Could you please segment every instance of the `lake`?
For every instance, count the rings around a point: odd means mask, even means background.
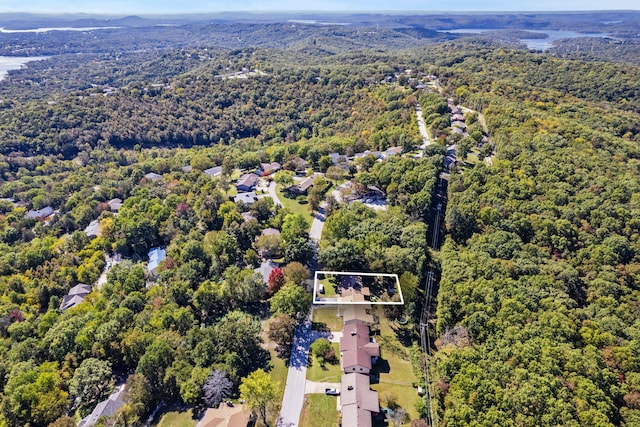
[[[43,60],[49,57],[12,57],[0,56],[0,80],[4,79],[10,70],[17,70],[23,67],[27,63],[33,61]]]
[[[57,27],[45,28],[25,29],[15,30],[7,29],[0,27],[0,33],[41,33],[53,31],[89,31],[107,29],[118,29],[122,27]]]
[[[545,34],[547,38],[525,39],[520,39],[529,49],[538,50],[546,50],[552,47],[553,42],[560,39],[578,38],[585,37],[608,37],[611,35],[607,33],[579,33],[574,31],[562,30],[536,30],[504,29],[484,29],[470,28],[468,29],[442,30],[439,31],[441,32],[453,34],[478,34],[493,31],[507,31],[511,30],[516,31],[524,31],[532,33]]]

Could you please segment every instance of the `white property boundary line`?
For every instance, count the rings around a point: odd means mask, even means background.
[[[377,273],[353,272],[343,272],[325,271],[321,270],[315,272],[314,276],[313,299],[313,304],[328,305],[404,305],[404,299],[397,274]],[[385,277],[395,278],[397,290],[400,296],[400,301],[382,301],[346,302],[340,301],[340,299],[332,297],[328,298],[318,298],[319,291],[318,274],[342,276],[362,276]]]

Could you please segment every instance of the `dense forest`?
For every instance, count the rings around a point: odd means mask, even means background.
[[[200,409],[211,402],[212,383],[237,398],[280,357],[286,359],[294,328],[309,310],[311,296],[304,284],[316,264],[335,270],[384,271],[400,275],[407,305],[390,317],[407,316],[417,329],[403,338],[410,345],[418,341],[417,327],[422,310],[433,310],[427,394],[418,404],[419,415],[443,426],[640,425],[640,197],[640,74],[637,50],[625,49],[624,58],[609,62],[613,49],[589,56],[587,50],[532,52],[486,38],[438,42],[415,19],[404,17],[399,31],[384,23],[376,36],[352,27],[281,24],[192,24],[170,30],[168,42],[158,29],[144,29],[130,51],[114,52],[103,39],[78,56],[87,35],[56,35],[32,52],[56,56],[11,73],[0,87],[0,426],[65,426],[87,415],[115,384],[127,380],[128,389],[119,425],[140,425],[159,404],[177,404]],[[264,162],[280,162],[289,175],[320,173],[310,194],[294,200],[296,211],[261,198],[251,205],[234,201],[234,182],[242,172],[258,171]],[[442,250],[428,249],[427,238],[435,221],[434,192],[439,178],[449,183]],[[334,199],[331,191],[348,181],[354,193],[383,192],[388,207],[380,211]],[[325,201],[326,222],[316,258],[309,236],[310,213]],[[380,161],[372,153],[340,167],[330,155],[346,157],[400,146],[405,154]],[[468,135],[457,135],[451,129],[450,104],[464,106]],[[95,285],[82,303],[61,311],[68,292],[80,284]],[[438,270],[437,301],[425,301],[421,286],[429,269]],[[257,272],[266,254],[283,265],[268,281]],[[415,107],[419,102],[432,144],[422,150]],[[156,272],[147,271],[150,249],[165,248],[167,257]],[[260,422],[274,420],[276,409],[262,406]],[[64,51],[49,51],[59,37],[71,38]],[[96,219],[101,227],[98,237],[83,230]],[[50,207],[55,213],[44,218],[27,212]],[[29,43],[29,35],[8,34],[15,43]],[[481,22],[468,19],[468,24],[499,25],[503,18]],[[214,178],[202,171],[221,165],[222,173]],[[268,352],[264,341],[276,341],[278,354]],[[126,44],[117,30],[99,30]],[[116,213],[109,201],[124,201]],[[229,40],[216,42],[232,26]],[[459,158],[444,167],[453,150]]]

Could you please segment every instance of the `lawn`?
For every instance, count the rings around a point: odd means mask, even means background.
[[[301,204],[293,198],[288,198],[290,197],[287,192],[283,192],[281,187],[279,184],[276,188],[276,192],[280,200],[284,207],[294,214],[299,214],[303,215],[307,223],[309,229],[314,218],[309,211],[308,204]]]
[[[417,390],[412,384],[417,381],[413,371],[409,356],[409,350],[398,340],[391,324],[381,312],[380,314],[380,335],[375,337],[381,348],[381,357],[373,367],[372,375],[379,376],[379,383],[371,385],[372,389],[378,391],[381,407],[384,407],[390,398],[402,407],[412,419],[418,419],[418,414],[414,406],[418,399]],[[402,327],[394,323],[393,327]]]
[[[337,402],[337,397],[333,396],[329,396],[322,394],[306,394],[300,421],[300,427],[335,427],[338,425],[339,413],[336,408]]]
[[[279,383],[280,390],[280,394],[278,400],[281,401],[283,396],[287,378],[288,373],[288,369],[285,363],[284,359],[279,358],[275,350],[270,348],[271,362],[272,368],[269,372],[272,380]]]
[[[336,297],[337,295],[336,291],[335,278],[332,276],[327,277],[326,275],[325,278],[321,280],[318,280],[318,284],[324,285],[324,293],[320,294],[320,298]]]
[[[332,331],[337,332],[341,331],[343,327],[342,318],[337,316],[337,307],[333,306],[334,307],[329,306],[325,307],[315,308],[314,307],[312,317],[313,325],[314,329],[319,330],[328,330]]]
[[[183,412],[173,411],[164,413],[157,424],[154,424],[155,427],[193,427],[197,424],[197,420],[193,419],[193,414],[191,408]]]
[[[323,368],[320,363],[311,353],[309,356],[312,361],[311,366],[307,368],[307,379],[312,381],[323,382],[335,382],[337,383],[341,381],[342,372],[340,368],[339,355],[340,355],[338,343],[331,343],[336,355],[337,361],[333,363],[326,362]]]

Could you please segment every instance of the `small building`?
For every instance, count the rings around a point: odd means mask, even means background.
[[[92,290],[91,286],[84,284],[78,284],[70,289],[67,295],[64,296],[60,307],[60,311],[64,311],[68,309],[76,306],[83,302],[85,298]]]
[[[115,392],[109,396],[109,398],[99,403],[94,409],[91,414],[81,420],[78,427],[91,427],[97,425],[100,418],[112,418],[116,416],[121,408],[124,406],[124,398],[125,386],[123,383]]]
[[[222,166],[217,166],[204,170],[203,172],[208,175],[212,177],[216,177],[222,174]]]
[[[115,199],[112,199],[107,202],[109,206],[111,211],[117,213],[122,206],[123,205],[123,201],[122,200],[118,198],[113,198]]]
[[[155,173],[151,172],[146,174],[143,177],[151,181],[155,181],[160,180],[163,178],[163,175],[162,175]]]
[[[380,412],[379,400],[377,392],[370,389],[370,379],[368,375],[364,375],[357,373],[349,373],[341,376],[341,386],[340,403],[342,411],[342,425],[352,427],[368,427],[372,426],[372,417]]]
[[[52,207],[51,206],[47,206],[43,208],[38,210],[32,210],[28,211],[26,215],[28,218],[37,219],[43,219],[53,215],[54,211]]]
[[[182,167],[182,171],[186,173],[187,173],[191,172],[192,168],[190,165],[185,165],[187,166]]]
[[[452,121],[451,123],[451,127],[453,128],[457,128],[456,127],[461,129],[464,130],[466,129],[466,125],[464,122],[460,121]]]
[[[451,121],[460,121],[464,122],[465,120],[464,115],[462,114],[453,114],[451,117]]]
[[[295,194],[306,195],[311,187],[313,186],[316,176],[312,175],[303,179],[300,183],[293,185],[287,190]]]
[[[258,197],[255,192],[251,191],[250,192],[240,193],[234,197],[234,201],[243,203],[248,206],[250,206],[254,204],[258,199]]]
[[[360,320],[352,320],[345,323],[343,329],[343,334],[340,341],[341,366],[344,373],[354,373],[369,374],[373,364],[380,355],[380,350],[379,346],[376,342],[372,341],[369,335],[369,326]]]
[[[248,222],[252,220],[258,221],[257,220],[254,215],[250,212],[242,212],[241,215],[243,219],[244,222]]]
[[[149,251],[148,255],[149,261],[147,269],[151,274],[156,275],[158,274],[160,265],[162,262],[166,260],[166,249],[157,247],[159,248],[154,248]]]
[[[262,230],[261,235],[267,235],[276,236],[280,237],[280,232],[278,229],[269,227]]]
[[[89,225],[84,230],[86,235],[91,238],[99,236],[101,231],[99,222],[96,218],[96,220],[91,221]]]
[[[369,326],[375,324],[375,319],[371,312],[371,305],[367,304],[363,305],[358,305],[348,304],[346,305],[340,305],[338,308],[338,316],[342,317],[343,323],[346,323],[355,320],[361,321]]]
[[[249,192],[255,189],[259,181],[259,176],[253,173],[248,173],[250,174],[245,174],[241,176],[238,180],[235,185],[238,192]]]

